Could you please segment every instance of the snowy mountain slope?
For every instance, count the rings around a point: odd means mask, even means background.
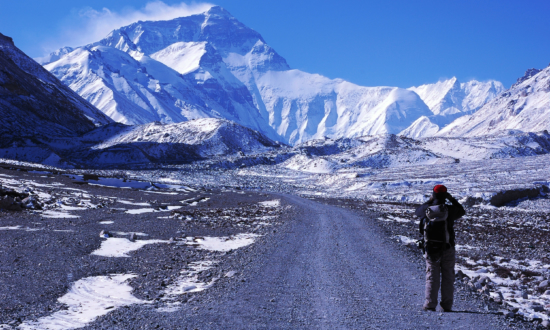
[[[36,62],[37,62],[42,65],[43,65],[59,60],[62,56],[71,52],[75,49],[71,47],[63,47],[46,56],[34,58]]]
[[[406,129],[399,133],[399,135],[412,138],[420,138],[433,136],[440,130],[439,126],[431,121],[429,116],[422,116],[414,122]]]
[[[170,94],[171,88],[164,89],[154,77],[150,75],[145,65],[148,61],[141,63],[122,51],[109,47],[98,47],[89,49],[79,48],[67,54],[57,61],[44,67],[57,76],[70,87],[116,121],[128,124],[136,124],[159,120],[163,118],[170,122],[187,120],[184,111],[175,106]],[[181,90],[189,88],[176,72],[166,67],[157,69],[165,80]],[[196,111],[195,115],[206,117],[206,115]]]
[[[96,166],[117,163],[123,164],[128,162],[135,163],[164,162],[170,163],[189,162],[221,156],[237,156],[254,155],[279,149],[284,146],[268,138],[260,133],[230,121],[211,118],[205,118],[173,124],[164,124],[157,122],[135,126],[127,126],[120,124],[112,124],[97,129],[82,136],[81,141],[90,147],[78,153],[80,161],[88,163],[93,162]],[[123,159],[116,159],[116,152],[123,152]]]
[[[506,89],[500,82],[492,80],[485,82],[481,82],[474,80],[464,83],[460,83],[456,77],[433,84],[429,84],[408,88],[417,93],[428,106],[434,115],[448,116],[458,113],[463,113],[474,112],[486,103],[500,94]]]
[[[440,137],[433,137],[420,140],[423,148],[435,153],[439,155],[451,157],[462,160],[476,160],[502,158],[511,158],[532,156],[550,153],[550,135],[546,131],[534,133],[525,133],[514,131],[502,131],[497,134],[489,136],[448,138]]]
[[[249,89],[260,91],[256,101],[269,115],[269,123],[290,145],[325,136],[336,138],[400,132],[413,123],[418,117],[430,115],[430,111],[415,93],[402,89],[391,87],[361,87],[339,79],[332,80],[325,77],[296,70],[252,72],[253,77],[249,83]],[[235,71],[235,66],[229,68]]]
[[[350,139],[340,139],[312,140],[296,146],[300,153],[279,166],[310,173],[331,173],[342,169],[365,168],[380,168],[423,164],[427,165],[431,164],[455,162],[452,158],[441,156],[423,148],[419,141],[392,134],[373,135]]]
[[[508,90],[485,105],[475,113],[469,116],[457,119],[437,134],[441,136],[476,136],[492,134],[505,130],[518,130],[528,132],[535,132],[550,129],[550,66],[542,70],[528,70],[525,76],[521,78]]]
[[[95,128],[95,124],[104,124],[112,121],[65,86],[47,71],[14,46],[12,39],[0,34],[0,118],[0,134],[4,143],[9,142],[8,135],[13,138],[32,137],[38,137],[47,138],[59,136],[75,136],[89,131]]]
[[[527,133],[509,131],[491,136],[459,138],[431,137],[417,140],[391,134],[352,138],[311,140],[293,147],[297,155],[280,165],[287,168],[312,173],[329,173],[345,169],[368,168],[382,168],[402,166],[431,165],[501,158],[511,158],[532,156],[550,153],[550,136],[549,132]]]
[[[200,61],[202,57],[206,52],[206,42],[177,42],[151,55],[150,57],[162,63],[183,75],[196,70],[200,68]]]
[[[175,60],[162,51],[153,54],[159,61],[140,54],[135,58],[124,52],[112,47],[95,46],[90,48],[79,48],[67,54],[61,59],[44,66],[66,83],[74,90],[115,120],[127,124],[140,124],[158,121],[169,123],[181,122],[194,119],[211,117],[224,118],[264,131],[273,138],[278,137],[263,121],[257,120],[251,98],[246,89],[240,82],[226,72],[221,59],[210,60],[215,54],[203,55],[200,59],[204,65],[210,67],[210,71],[206,71],[202,68],[195,69],[194,74],[184,76],[161,62]],[[189,47],[178,47],[196,60],[198,56],[189,54]],[[199,49],[209,49],[214,52],[211,46],[198,44]]]
[[[492,80],[485,82],[481,82],[474,80],[464,83],[460,83],[456,77],[433,84],[429,84],[408,88],[417,93],[420,97],[428,106],[434,115],[420,119],[400,134],[408,137],[417,138],[435,135],[439,130],[458,118],[475,112],[485,104],[499,95],[506,89],[500,82]]]
[[[249,28],[242,34],[243,25],[231,17],[221,19],[223,27],[217,28],[218,15],[224,16],[225,10],[218,12],[214,9],[202,14],[167,21],[151,22],[139,22],[112,32],[107,38],[94,44],[79,48],[64,55],[56,61],[46,64],[46,68],[77,92],[115,120],[128,124],[140,124],[156,121],[171,123],[206,117],[225,118],[262,132],[273,139],[281,139],[258,112],[246,87],[228,71],[215,44],[226,45],[228,37],[248,39],[247,35],[257,38],[258,34]],[[249,43],[253,41],[240,40],[244,44]],[[158,39],[159,34],[168,36]]]

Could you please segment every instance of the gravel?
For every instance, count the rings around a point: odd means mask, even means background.
[[[537,324],[523,322],[514,317],[499,315],[498,306],[471,291],[461,282],[457,282],[455,313],[423,312],[424,268],[418,251],[395,241],[395,233],[410,234],[404,223],[380,222],[384,206],[362,203],[356,200],[310,200],[288,195],[232,190],[208,190],[198,186],[187,192],[165,190],[155,191],[109,188],[78,183],[67,176],[0,169],[0,179],[33,181],[39,185],[57,185],[50,192],[50,207],[73,198],[71,194],[81,194],[82,209],[68,211],[79,218],[44,218],[40,212],[26,210],[22,212],[0,211],[0,227],[18,228],[0,231],[0,326],[11,328],[67,310],[68,306],[59,302],[75,282],[86,278],[116,274],[134,274],[127,282],[132,288],[132,295],[147,304],[129,304],[121,307],[105,306],[106,312],[83,329],[255,329],[270,328],[295,329],[342,328],[349,329],[388,328],[513,329],[534,328]],[[143,239],[171,240],[172,244],[149,244],[129,253],[130,257],[111,258],[91,255],[106,240],[98,235],[103,229],[116,237]],[[202,250],[186,243],[206,237],[231,237],[244,233],[259,235],[254,244],[225,252]],[[193,281],[185,286],[182,294],[168,295],[169,289],[178,283],[183,273],[193,276]],[[146,204],[155,211],[130,214],[125,210],[148,208],[144,205],[133,205],[128,202]],[[279,207],[274,203],[258,204],[280,199]],[[86,193],[94,198],[84,204]]]

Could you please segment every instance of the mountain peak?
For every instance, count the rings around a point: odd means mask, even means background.
[[[205,14],[210,15],[214,15],[228,17],[233,17],[227,10],[220,6],[213,6],[205,12]]]

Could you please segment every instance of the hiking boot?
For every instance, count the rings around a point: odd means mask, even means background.
[[[436,308],[433,308],[423,307],[423,310],[426,311],[430,311],[435,312],[436,310]]]
[[[443,308],[443,311],[446,312],[452,312],[452,309],[447,309]]]

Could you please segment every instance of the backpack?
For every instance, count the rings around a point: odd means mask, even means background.
[[[449,245],[450,236],[448,230],[447,224],[448,214],[448,207],[444,204],[430,206],[426,210],[426,215],[424,223],[424,238],[426,251],[429,255],[433,255],[446,249]]]

